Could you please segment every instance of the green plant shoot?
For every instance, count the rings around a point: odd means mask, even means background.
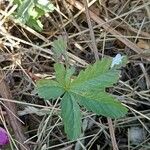
[[[106,92],[106,88],[113,86],[118,81],[120,74],[119,68],[124,65],[122,60],[120,63],[115,63],[111,68],[112,60],[109,56],[109,58],[104,58],[101,60],[96,62],[92,65],[89,65],[84,71],[80,71],[79,75],[76,77],[73,76],[74,72],[74,69],[70,68],[65,68],[63,64],[57,63],[54,65],[56,80],[48,80],[44,79],[37,81],[36,86],[37,91],[40,97],[44,98],[46,100],[54,100],[59,97],[61,97],[61,115],[63,120],[64,126],[65,131],[69,139],[74,140],[80,136],[81,132],[81,117],[80,106],[86,107],[84,108],[95,113],[98,115],[101,115],[112,118],[118,118],[123,117],[127,113],[127,109],[112,95]],[[72,76],[74,79],[72,81]]]
[[[40,18],[44,15],[49,12],[52,12],[54,9],[54,5],[47,0],[12,0],[15,5],[18,5],[16,12],[15,11],[14,15],[18,21],[19,22],[20,22],[27,25],[32,28],[40,32],[43,30],[43,25],[41,21],[40,22]]]

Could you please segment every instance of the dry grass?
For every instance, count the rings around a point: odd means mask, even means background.
[[[44,31],[39,33],[28,27],[22,24],[17,24],[11,14],[15,11],[16,7],[5,1],[1,1],[0,10],[0,66],[6,77],[12,94],[12,99],[5,97],[1,98],[1,124],[10,132],[11,142],[11,146],[5,149],[17,150],[14,133],[7,124],[8,120],[6,112],[3,110],[5,102],[14,103],[17,108],[17,112],[21,120],[26,123],[23,126],[23,133],[26,137],[25,143],[29,144],[32,150],[73,150],[93,150],[107,150],[112,149],[127,150],[146,150],[150,149],[150,127],[149,123],[150,119],[150,46],[150,0],[111,0],[99,1],[93,0],[84,3],[85,9],[82,6],[80,1],[72,0],[61,1],[56,0],[52,3],[56,6],[55,11],[42,18],[44,26]],[[113,57],[118,53],[128,56],[128,63],[126,67],[122,69],[122,76],[119,81],[119,83],[109,90],[113,94],[129,108],[128,115],[123,118],[107,122],[106,117],[98,116],[84,110],[82,111],[83,117],[83,133],[77,141],[68,141],[63,131],[62,121],[60,116],[59,99],[54,102],[48,101],[44,101],[38,97],[34,90],[35,84],[35,80],[46,77],[54,78],[53,65],[54,61],[51,46],[52,41],[61,35],[67,39],[68,45],[68,49],[69,63],[76,66],[77,69],[82,68],[98,59],[108,55]],[[143,139],[136,145],[131,144],[130,133],[132,127],[138,127],[142,128],[145,134]],[[117,148],[115,143],[117,143]]]

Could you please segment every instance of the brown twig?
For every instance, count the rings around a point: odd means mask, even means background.
[[[88,7],[87,0],[82,0],[84,1],[85,9],[87,20],[88,25],[90,30],[90,35],[92,43],[93,50],[96,61],[97,60],[99,59],[98,50],[96,44],[95,36],[94,33],[91,21],[90,19],[91,19]]]
[[[13,130],[18,144],[17,144],[19,148],[19,150],[29,150],[29,146],[26,144],[24,144],[24,142],[26,139],[24,135],[22,130],[21,123],[17,118],[18,118],[17,115],[17,111],[15,103],[11,103],[8,101],[4,101],[4,104],[5,108],[9,121],[9,123]],[[5,79],[5,76],[1,68],[0,71],[0,95],[4,98],[8,99],[12,99],[12,96],[9,88],[6,83],[4,79]]]
[[[112,120],[111,118],[107,118],[109,129],[111,139],[112,143],[113,150],[119,150],[116,140],[115,136],[115,132],[113,127]]]

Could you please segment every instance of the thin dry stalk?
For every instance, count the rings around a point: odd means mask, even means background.
[[[92,42],[93,51],[95,56],[95,59],[98,60],[99,58],[98,51],[97,47],[94,33],[91,21],[91,18],[88,7],[87,0],[84,0],[85,9],[87,20],[88,25],[90,30],[90,35]]]
[[[112,122],[112,119],[111,118],[107,118],[108,122],[109,129],[110,133],[111,140],[112,142],[113,150],[119,150],[118,146],[116,141],[115,134]]]
[[[26,139],[23,133],[22,127],[21,126],[21,122],[16,118],[17,114],[17,111],[15,103],[11,103],[7,101],[4,101],[5,108],[7,108],[6,110],[8,117],[10,125],[12,128],[14,132],[16,139],[17,140],[19,144],[17,144],[20,150],[26,150],[24,149],[28,150],[30,149],[28,145],[29,144],[24,144],[24,142]],[[12,99],[12,96],[10,91],[9,88],[4,80],[5,78],[5,76],[1,68],[0,73],[0,95],[4,98]]]

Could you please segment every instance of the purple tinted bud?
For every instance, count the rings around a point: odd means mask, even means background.
[[[1,127],[0,128],[0,146],[2,146],[8,144],[9,142],[8,134],[7,134],[6,130]]]

